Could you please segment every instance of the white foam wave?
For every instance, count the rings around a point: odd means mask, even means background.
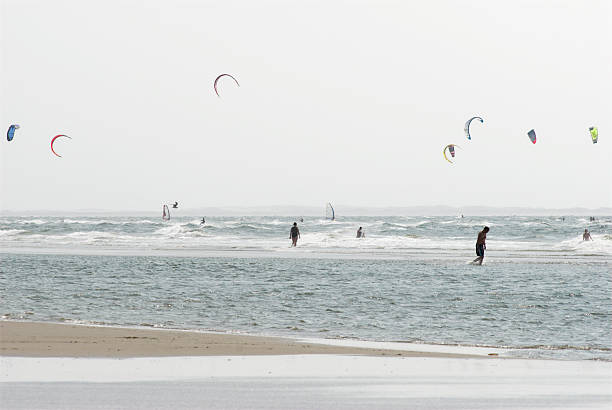
[[[20,224],[30,224],[41,225],[47,223],[47,221],[46,220],[38,219],[30,219],[26,220],[18,220],[17,223]]]
[[[592,241],[584,241],[581,235],[561,242],[557,244],[557,248],[565,250],[570,250],[575,251],[580,254],[600,254],[600,253],[612,255],[612,241],[609,237],[609,235],[602,234],[598,235],[592,235]]]
[[[382,252],[417,255],[421,252],[444,255],[452,254],[462,257],[474,253],[475,227],[494,224],[508,227],[493,229],[488,242],[488,255],[535,255],[570,255],[579,256],[612,254],[612,236],[600,232],[592,233],[594,241],[583,242],[581,236],[575,236],[576,230],[565,221],[556,222],[549,228],[534,218],[501,218],[484,221],[465,220],[457,218],[358,217],[337,221],[310,218],[300,224],[301,236],[297,246],[310,251],[327,251],[360,254]],[[21,218],[10,219],[0,232],[0,246],[13,247],[44,247],[76,249],[80,246],[129,249],[149,248],[162,250],[185,249],[217,250],[222,249],[256,249],[264,251],[276,251],[290,247],[289,230],[292,218],[249,217],[212,219],[202,226],[199,218],[178,218],[168,222],[156,221],[149,218],[58,218]],[[532,239],[526,236],[526,226],[542,227],[543,231]],[[364,226],[366,238],[356,239],[356,231],[359,226]],[[571,238],[563,239],[564,232],[572,232]]]
[[[6,230],[0,230],[0,236],[12,236],[20,234],[28,232],[26,231],[28,230],[18,229],[8,229]]]
[[[62,222],[68,224],[82,224],[93,225],[98,224],[113,223],[112,221],[102,220],[94,220],[96,221],[88,220],[81,220],[67,219],[63,219]]]

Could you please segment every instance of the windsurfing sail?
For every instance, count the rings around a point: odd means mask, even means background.
[[[10,125],[7,131],[7,141],[12,141],[14,137],[15,133],[16,130],[20,128],[21,127],[17,124],[13,124],[11,125]]]
[[[589,129],[591,136],[593,144],[597,143],[598,139],[598,128],[593,126],[591,127],[589,127]]]
[[[536,134],[534,128],[527,133],[529,138],[534,145],[536,142]]]
[[[444,157],[448,162],[453,163],[453,161],[452,161],[447,157],[446,153],[447,149],[448,151],[451,155],[451,157],[455,158],[455,147],[460,148],[458,145],[454,144],[449,144],[444,148],[443,153]]]
[[[218,97],[220,97],[217,87],[218,82],[222,77],[227,76],[234,80],[238,87],[240,87],[240,85],[238,82],[232,75],[228,74],[221,74],[215,79],[214,84],[214,90]]]
[[[171,220],[170,219],[170,211],[168,206],[164,204],[163,207],[162,220],[167,221]]]
[[[470,119],[465,123],[464,130],[466,137],[470,140],[471,140],[470,129],[471,122],[475,119],[479,120],[482,124],[484,121],[481,117],[476,117],[478,116],[470,118]]]
[[[61,155],[57,154],[54,149],[54,143],[56,140],[57,139],[61,137],[65,137],[71,139],[73,139],[72,138],[66,135],[60,134],[61,135],[56,135],[56,136],[52,138],[51,143],[51,150],[56,156],[61,157]]]
[[[331,203],[328,202],[326,205],[326,219],[335,220],[335,211]]]

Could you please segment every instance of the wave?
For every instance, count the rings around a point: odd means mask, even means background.
[[[3,230],[5,229],[1,230],[0,231],[0,237],[5,236],[19,235],[21,234],[28,233],[28,231],[23,229],[9,229]]]
[[[202,230],[201,225],[197,225],[192,223],[176,223],[160,228],[152,233],[158,235],[171,236],[175,236],[192,232],[195,230]]]
[[[530,350],[548,350],[561,351],[566,350],[587,351],[608,352],[612,352],[612,348],[604,346],[592,346],[584,345],[586,346],[576,345],[566,345],[568,344],[560,345],[545,345],[537,344],[535,345],[528,345],[512,346],[511,349]]]
[[[86,219],[78,220],[68,219],[64,219],[60,221],[49,221],[56,223],[74,224],[89,225],[132,225],[149,224],[154,225],[163,223],[163,221],[155,221],[147,219],[138,220],[132,221],[102,220],[90,220]]]
[[[493,227],[488,239],[488,256],[504,258],[535,256],[542,259],[547,257],[558,259],[565,256],[586,257],[591,255],[606,256],[612,254],[612,233],[601,228],[591,230],[594,241],[584,242],[573,221],[549,219],[542,223],[541,218],[517,217],[480,218],[424,217],[355,217],[334,221],[313,218],[299,224],[302,236],[297,245],[311,252],[316,250],[361,254],[384,252],[406,253],[417,256],[421,252],[465,258],[473,254],[476,235],[483,223]],[[100,246],[106,249],[116,247],[124,249],[150,247],[157,250],[184,248],[195,249],[252,249],[276,251],[288,247],[288,234],[293,218],[271,217],[209,218],[204,226],[197,217],[180,217],[168,222],[144,217],[97,218],[93,217],[71,218],[8,217],[0,221],[0,247],[63,247],[69,249]],[[359,225],[364,227],[366,238],[356,239],[356,232]]]
[[[605,234],[598,235],[592,235],[593,241],[584,241],[580,235],[563,241],[555,245],[557,249],[568,250],[583,254],[601,253],[608,254],[612,254],[612,236]]]
[[[31,219],[29,220],[19,220],[15,222],[15,223],[27,225],[27,224],[31,224],[40,225],[48,223],[48,221],[40,219]]]

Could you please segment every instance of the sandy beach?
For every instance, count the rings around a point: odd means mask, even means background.
[[[609,362],[542,360],[501,360],[486,353],[495,349],[472,348],[456,354],[435,346],[421,345],[412,352],[407,344],[329,341],[335,345],[325,345],[323,340],[308,340],[185,331],[27,322],[1,321],[0,326],[0,406],[7,409],[98,409],[103,408],[142,409],[146,408],[175,409],[210,408],[296,409],[419,408],[425,409],[506,408],[526,409],[559,408],[571,409],[592,408],[607,408],[612,401],[609,388],[612,381],[612,366]]]
[[[483,357],[478,355],[437,352],[413,351],[392,349],[329,345],[304,342],[287,338],[241,335],[158,329],[148,329],[47,323],[0,321],[0,356],[35,357],[125,358],[132,357],[193,356],[273,355],[320,354],[333,354],[383,356],[435,357]]]

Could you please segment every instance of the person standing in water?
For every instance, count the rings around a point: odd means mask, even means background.
[[[592,239],[592,238],[588,230],[589,229],[585,229],[584,233],[583,234],[583,241],[591,241]]]
[[[477,258],[471,264],[477,264],[482,265],[484,259],[484,255],[486,247],[486,236],[489,231],[489,227],[485,226],[483,230],[478,234],[476,245],[476,252]]]
[[[292,241],[292,247],[296,247],[298,238],[300,238],[300,234],[299,229],[297,226],[297,222],[294,222],[293,226],[291,227],[290,234],[290,238]]]
[[[359,238],[363,237],[362,236],[362,227],[359,227],[359,229],[357,231],[356,237]]]

